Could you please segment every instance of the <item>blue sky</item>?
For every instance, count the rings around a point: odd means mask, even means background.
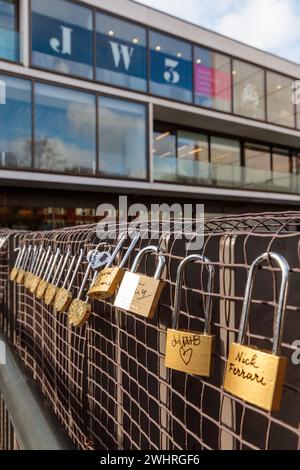
[[[300,64],[300,0],[294,0],[135,0],[141,3],[156,8],[178,17],[205,27],[245,43],[270,52]]]

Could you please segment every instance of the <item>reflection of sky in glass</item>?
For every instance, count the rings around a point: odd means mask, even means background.
[[[0,79],[6,83],[6,104],[0,104],[0,166],[27,167],[31,165],[31,128],[32,124],[31,119],[31,82],[26,80],[0,75]]]
[[[13,30],[15,29],[15,6],[12,2],[3,0],[0,0],[0,28],[3,28]]]
[[[61,171],[94,172],[96,159],[95,154],[96,150],[95,119],[95,96],[60,87],[50,86],[36,83],[35,90],[35,160],[37,167],[48,170]]]
[[[146,178],[146,109],[144,105],[124,101],[101,97],[99,101],[99,116],[100,134],[99,138],[100,152],[100,171],[105,174],[117,176],[122,176],[142,179]]]

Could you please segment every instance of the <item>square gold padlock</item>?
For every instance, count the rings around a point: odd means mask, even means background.
[[[279,355],[281,341],[283,328],[283,320],[285,308],[288,284],[289,266],[286,260],[280,255],[273,252],[268,252],[256,258],[250,267],[246,287],[237,342],[231,343],[226,367],[224,383],[224,389],[231,394],[267,411],[278,411],[280,407],[287,364],[287,358]],[[250,301],[253,285],[253,280],[254,274],[257,269],[264,261],[270,259],[280,266],[282,277],[277,310],[275,321],[272,352],[260,350],[251,346],[247,346],[243,344],[246,332],[248,322]]]
[[[209,274],[208,287],[208,294],[212,293],[214,278],[214,267],[207,258],[197,254],[188,256],[182,260],[178,268],[176,278],[174,307],[172,317],[172,328],[167,328],[165,367],[191,374],[209,377],[212,373],[214,342],[215,344],[215,336],[210,334],[211,314],[212,305],[210,296],[207,296],[204,307],[205,313],[205,317],[204,332],[184,330],[178,329],[179,318],[181,302],[182,285],[184,269],[188,263],[199,261],[205,263]]]
[[[150,246],[142,249],[135,258],[131,271],[125,273],[123,278],[114,303],[114,306],[151,319],[154,315],[165,283],[160,279],[160,277],[165,266],[165,258],[161,252],[158,252],[158,248],[154,246]],[[159,262],[154,277],[151,277],[136,273],[140,262],[143,256],[152,253],[158,254]]]
[[[121,237],[109,260],[104,268],[99,272],[88,293],[89,298],[101,300],[111,297],[116,291],[125,273],[125,269],[124,268],[128,259],[140,237],[138,232],[133,238],[127,250],[125,255],[120,262],[119,266],[112,266],[115,259],[119,253],[126,239],[125,234],[121,234]]]

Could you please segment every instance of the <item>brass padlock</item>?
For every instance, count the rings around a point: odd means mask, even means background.
[[[29,267],[30,263],[30,258],[32,247],[30,244],[29,247],[27,249],[26,254],[23,260],[22,265],[19,269],[18,272],[16,279],[16,283],[19,284],[23,284],[25,277],[27,268]]]
[[[51,252],[51,247],[49,246],[47,250],[43,252],[42,256],[39,263],[37,267],[37,271],[33,275],[30,282],[29,289],[30,293],[34,294],[35,293],[45,269],[47,266],[47,262]]]
[[[181,301],[183,275],[186,264],[197,261],[204,262],[208,272],[208,278],[207,293],[210,294],[213,289],[214,274],[215,272],[214,267],[208,258],[195,254],[187,257],[181,262],[178,268],[176,277],[175,296],[174,308],[172,318],[172,328],[167,330],[165,367],[191,374],[209,377],[212,373],[212,357],[214,346],[215,336],[210,334],[212,304],[210,295],[207,296],[204,305],[205,317],[204,328],[204,332],[185,330],[178,330]]]
[[[42,245],[41,245],[38,251],[36,248],[36,253],[32,261],[30,268],[25,277],[24,285],[26,289],[29,289],[32,277],[33,277],[36,267],[38,264],[43,252],[43,248]]]
[[[112,266],[113,263],[123,246],[126,239],[126,234],[122,234],[120,239],[117,245],[104,269],[99,272],[96,278],[88,292],[88,297],[99,300],[108,298],[114,294],[124,275],[125,271],[124,267],[132,252],[136,244],[140,237],[138,232],[133,238],[127,250],[125,255],[119,265],[120,266]]]
[[[18,254],[14,265],[11,271],[10,276],[10,281],[14,282],[16,278],[18,273],[18,270],[22,262],[26,249],[26,245],[24,244],[22,248],[16,248],[15,252],[16,251],[18,250]]]
[[[68,249],[65,255],[66,256],[61,256],[60,262],[58,263],[55,274],[54,275],[52,283],[49,283],[46,290],[44,297],[45,304],[49,306],[54,304],[55,297],[59,287],[59,284],[63,275],[68,259],[70,255],[70,249]]]
[[[38,286],[36,290],[36,295],[37,299],[41,300],[44,297],[47,286],[48,286],[56,266],[57,260],[60,254],[60,248],[57,248],[54,256],[54,254],[53,254],[49,263],[49,270],[45,274],[44,278],[40,281]]]
[[[160,278],[165,267],[166,263],[165,258],[161,251],[155,246],[150,246],[144,248],[139,252],[134,261],[130,272],[125,272],[119,289],[115,299],[114,306],[125,310],[132,313],[138,314],[151,319],[154,315],[161,294],[164,286],[164,282]],[[137,274],[138,267],[144,255],[148,254],[157,254],[159,261],[155,274],[153,278],[142,274]]]
[[[247,281],[239,329],[238,340],[230,344],[229,354],[226,369],[224,384],[224,390],[258,407],[268,411],[278,411],[280,407],[287,363],[287,358],[279,355],[282,335],[288,284],[289,266],[285,258],[278,254],[272,252],[265,253],[255,259],[250,268]],[[272,352],[260,350],[253,346],[247,346],[243,345],[248,323],[250,302],[252,292],[254,275],[258,267],[269,258],[274,262],[279,265],[282,275],[278,304],[274,326],[274,330]]]
[[[85,300],[81,300],[82,293],[85,285],[87,281],[92,267],[88,264],[83,280],[76,299],[73,299],[69,307],[68,312],[68,320],[69,326],[79,327],[88,321],[91,313],[91,306],[88,301],[88,296]]]
[[[57,312],[61,313],[67,311],[68,308],[72,300],[72,296],[71,289],[82,260],[83,254],[83,249],[81,249],[78,259],[75,256],[73,257],[71,262],[65,279],[62,287],[57,290],[55,297],[54,304],[54,308]],[[77,263],[71,279],[69,284],[67,284],[70,276],[72,274],[72,270],[76,260],[77,259]]]

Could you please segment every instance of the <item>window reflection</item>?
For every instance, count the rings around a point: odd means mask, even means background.
[[[218,137],[211,137],[211,177],[214,184],[235,186],[240,184],[241,166],[240,160],[241,158],[240,143],[234,140]]]
[[[146,109],[144,105],[131,102],[103,97],[99,98],[99,145],[100,149],[99,160],[99,167],[102,174],[120,177],[122,176],[130,178],[145,179],[147,175],[146,125]]]
[[[287,190],[292,189],[292,187],[295,183],[291,175],[292,171],[292,163],[290,153],[288,150],[283,149],[273,148],[272,151],[272,167],[273,185],[281,187]]]
[[[194,79],[195,101],[199,105],[224,111],[229,112],[231,111],[231,65],[229,56],[214,52],[208,49],[199,47],[195,47],[194,66]]]
[[[292,102],[292,84],[293,80],[287,77],[271,72],[267,72],[267,116],[269,122],[289,127],[295,127],[295,123],[294,106]]]
[[[192,49],[191,44],[156,32],[150,32],[150,90],[153,94],[163,96],[177,100],[191,102],[192,100]]]
[[[265,98],[264,71],[260,68],[238,60],[233,60],[233,74],[234,96],[234,113],[244,116],[261,120],[265,120]]]
[[[17,2],[14,0],[0,0],[0,58],[7,60],[15,61],[19,61],[19,36],[18,29],[17,6]]]
[[[82,6],[63,0],[32,0],[32,63],[40,67],[59,71],[63,73],[82,76],[88,78],[93,78],[93,15],[91,10]]]
[[[146,38],[146,30],[141,27],[101,13],[97,13],[96,18],[97,42],[97,79],[109,83],[139,90],[145,91],[147,87],[147,61]]]
[[[47,85],[39,83],[35,85],[35,164],[37,168],[50,171],[56,171],[61,172],[65,171],[78,173],[83,172],[94,173],[96,160],[96,105],[95,96],[65,88]]]
[[[270,147],[258,145],[249,143],[245,145],[245,181],[246,185],[250,186],[254,186],[258,184],[266,186],[270,184],[272,178],[271,171],[271,156]]]
[[[31,167],[31,145],[32,123],[31,86],[30,81],[4,75],[0,75],[0,80],[6,84],[6,104],[0,104],[0,165],[7,167]]]

